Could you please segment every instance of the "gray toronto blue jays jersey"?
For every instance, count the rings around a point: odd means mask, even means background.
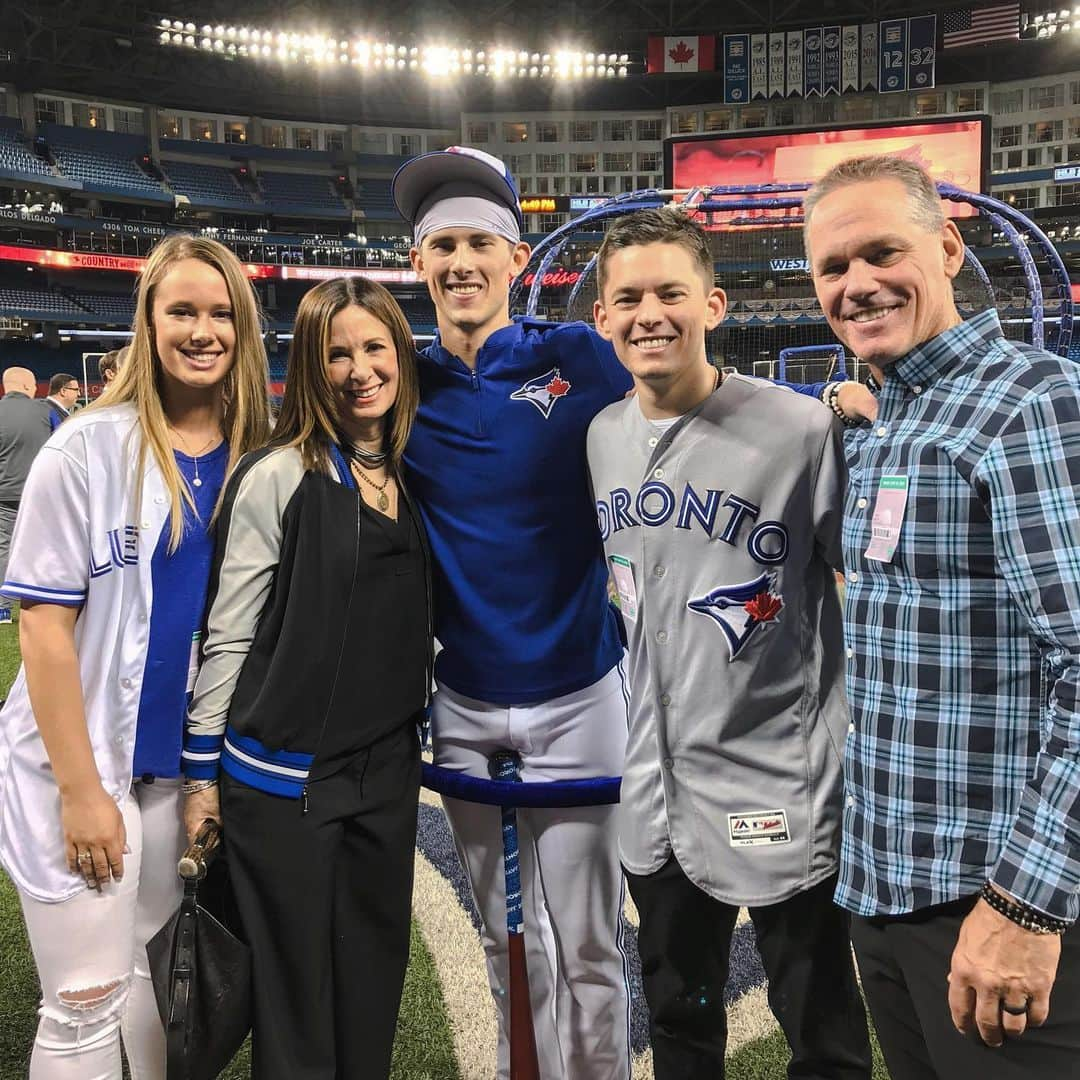
[[[840,534],[845,468],[838,422],[819,402],[760,380],[729,374],[713,394],[665,431],[645,419],[636,398],[610,405],[593,420],[588,433],[588,460],[606,556],[620,595],[630,646],[631,722],[620,809],[620,855],[633,874],[654,873],[673,851],[687,877],[722,902],[750,905],[778,902],[823,880],[836,870],[840,829],[842,744],[848,730],[841,617],[833,569],[840,564]]]

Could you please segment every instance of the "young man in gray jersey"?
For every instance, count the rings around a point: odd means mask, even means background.
[[[843,639],[832,567],[840,563],[840,525],[845,472],[838,424],[818,403],[763,381],[717,371],[707,360],[704,335],[723,319],[727,298],[713,283],[712,259],[706,234],[680,210],[662,209],[637,212],[610,227],[599,255],[595,323],[633,377],[637,395],[605,408],[590,425],[587,449],[601,532],[629,637],[631,672],[631,725],[620,807],[620,854],[641,919],[639,940],[657,1080],[715,1080],[724,1074],[726,1019],[723,999],[730,943],[740,906],[749,907],[769,984],[769,1002],[792,1048],[791,1076],[852,1080],[872,1075],[867,1028],[852,964],[846,916],[833,905],[841,810],[841,747],[849,724],[843,687]]]

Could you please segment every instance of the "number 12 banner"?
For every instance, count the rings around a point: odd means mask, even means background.
[[[905,91],[907,87],[907,45],[908,19],[882,20],[879,25],[879,72],[878,89],[883,93]]]

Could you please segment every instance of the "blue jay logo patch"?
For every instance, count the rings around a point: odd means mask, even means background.
[[[776,621],[784,605],[782,597],[775,591],[776,575],[763,573],[751,581],[729,586],[717,586],[701,598],[688,601],[687,606],[690,610],[713,619],[723,633],[729,647],[729,661],[735,659],[757,631]]]
[[[561,377],[559,367],[552,369],[546,374],[528,381],[510,395],[511,400],[529,401],[541,412],[545,419],[549,417],[556,402],[567,394],[571,388],[571,383]]]

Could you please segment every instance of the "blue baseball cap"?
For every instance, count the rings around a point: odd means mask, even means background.
[[[432,152],[412,158],[399,168],[392,181],[392,197],[399,212],[411,225],[415,224],[417,214],[425,200],[437,189],[449,183],[475,185],[479,193],[512,210],[520,227],[524,227],[518,192],[508,169],[501,160],[483,151],[467,147],[452,146],[445,150]]]

